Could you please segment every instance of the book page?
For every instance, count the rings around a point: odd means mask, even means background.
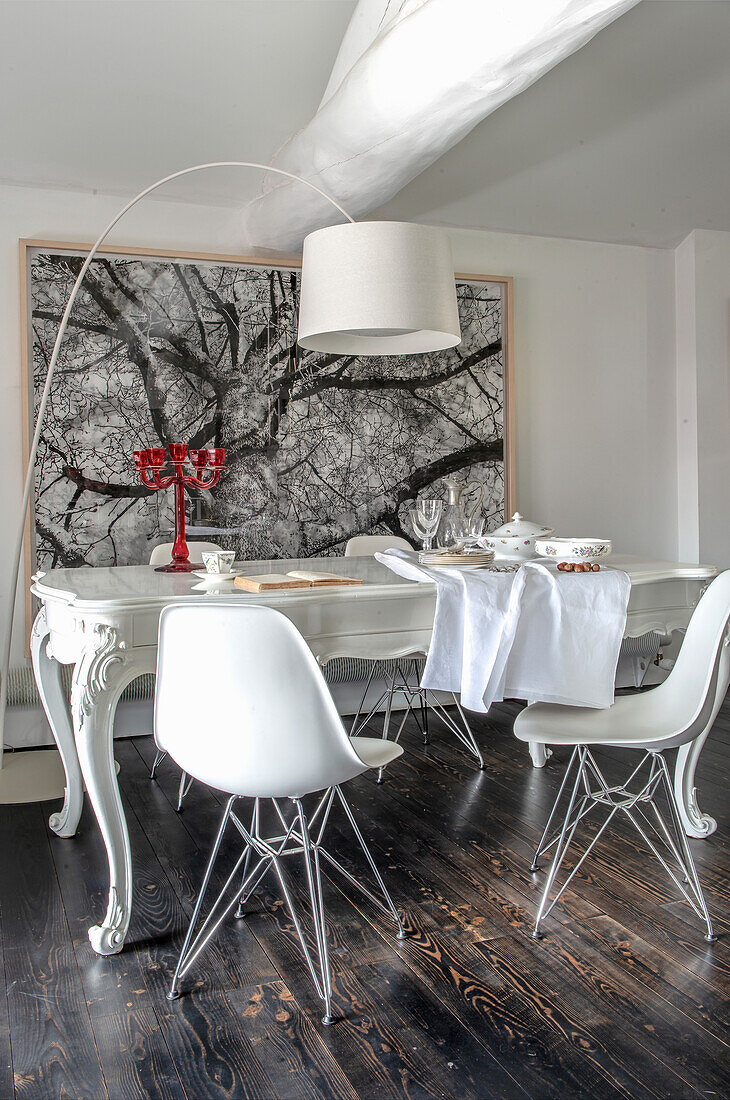
[[[361,584],[362,580],[355,578],[344,577],[338,574],[306,570],[292,570],[286,575],[298,579],[308,581],[315,586],[320,585],[337,584],[344,585]]]

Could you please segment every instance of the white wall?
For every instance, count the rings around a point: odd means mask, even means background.
[[[678,498],[679,497],[679,544],[699,559],[724,567],[730,566],[730,232],[696,230],[676,249]]]
[[[677,549],[674,308],[674,253],[652,249],[460,230],[452,230],[455,264],[459,271],[515,276],[517,455],[518,508],[527,516],[554,525],[559,532],[613,537],[617,550],[674,557]],[[0,481],[0,512],[7,533],[15,527],[21,490],[20,351],[17,243],[19,237],[89,242],[123,202],[115,197],[2,186],[0,190],[0,452],[5,477]],[[226,253],[246,251],[233,237],[230,211],[149,200],[131,212],[112,242]],[[6,599],[10,538],[0,545],[1,596]],[[14,660],[22,654],[21,630],[15,638]]]
[[[515,311],[517,454],[517,505],[530,518],[553,525],[559,533],[611,537],[617,551],[674,559],[677,549],[673,252],[658,249],[512,235],[452,230],[456,270],[514,276]]]

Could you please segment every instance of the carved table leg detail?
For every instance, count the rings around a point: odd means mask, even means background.
[[[717,830],[716,820],[700,810],[697,799],[697,789],[695,785],[695,770],[709,730],[709,726],[704,735],[692,742],[679,748],[675,768],[674,787],[684,830],[689,837],[706,838]]]
[[[55,660],[49,650],[49,634],[45,607],[42,607],[34,621],[30,645],[33,668],[40,699],[62,760],[66,778],[64,804],[61,810],[51,815],[49,822],[50,827],[58,836],[66,838],[75,836],[83,805],[83,784],[68,704],[63,688],[60,663]]]
[[[536,742],[528,742],[528,747],[534,768],[543,768],[552,754],[552,750],[543,744]]]
[[[105,844],[109,863],[110,885],[108,907],[103,923],[89,928],[89,939],[95,951],[103,956],[122,950],[130,919],[132,896],[132,876],[130,843],[116,776],[113,754],[113,728],[116,703],[127,681],[125,677],[127,654],[114,629],[103,625],[94,625],[86,628],[87,637],[82,656],[75,667],[72,685],[72,710],[78,755],[86,786]]]

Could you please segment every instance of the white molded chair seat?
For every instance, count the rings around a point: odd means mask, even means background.
[[[349,739],[359,757],[365,766],[370,769],[383,767],[395,760],[403,753],[402,747],[395,742],[378,738],[356,736]]]
[[[721,573],[708,587],[692,615],[680,653],[667,679],[659,686],[641,694],[619,697],[610,708],[601,710],[544,703],[530,705],[515,719],[514,735],[522,741],[575,747],[573,754],[530,869],[537,870],[539,856],[556,844],[533,934],[538,938],[540,921],[547,916],[616,812],[624,812],[707,928],[706,940],[712,941],[715,936],[681,818],[663,751],[689,744],[712,726],[730,685],[730,570]],[[610,813],[548,906],[549,893],[580,821],[600,804]],[[608,785],[591,751],[595,746],[641,750],[643,756],[623,786]],[[570,792],[563,825],[550,835],[550,828],[564,792]],[[661,787],[670,809],[670,826],[663,820],[655,799]],[[641,776],[646,766],[649,777]]]
[[[661,685],[637,695],[618,696],[610,708],[598,709],[543,703],[530,704],[520,715],[515,725],[515,733],[519,740],[560,746],[583,744],[642,748],[646,746],[671,747],[663,742],[674,739],[676,733],[668,738],[664,732],[657,736],[658,726],[657,718],[662,708]]]
[[[422,734],[424,745],[429,743],[429,712],[437,717],[442,723],[478,760],[480,768],[484,767],[483,758],[457,696],[453,694],[453,701],[458,713],[458,722],[451,716],[434,693],[420,686],[419,662],[428,655],[420,642],[414,642],[413,648],[405,650],[401,638],[397,650],[384,648],[382,642],[372,641],[366,637],[359,641],[358,650],[346,655],[368,660],[373,662],[358,709],[351,727],[351,735],[355,736],[371,722],[381,704],[386,702],[381,737],[388,738],[394,697],[402,694],[406,703],[405,712],[397,729],[394,740],[398,742],[408,716],[413,714]],[[351,538],[345,546],[345,556],[371,556],[392,548],[412,550],[411,545],[402,537],[386,535],[363,535]],[[374,678],[379,671],[386,685],[373,706],[363,715],[367,695]],[[382,782],[382,767],[378,776],[378,783]]]
[[[160,617],[155,708],[155,738],[190,776],[230,795],[168,997],[179,997],[178,984],[223,919],[237,906],[237,916],[244,916],[242,906],[268,871],[275,870],[317,991],[325,1002],[325,1024],[331,1021],[331,986],[320,865],[322,858],[396,923],[399,937],[404,937],[401,921],[340,787],[349,780],[393,761],[402,754],[401,746],[375,738],[350,738],[344,728],[321,671],[310,649],[291,621],[273,608],[220,601],[164,608]],[[324,847],[323,839],[334,803],[343,810],[379,890],[379,897],[361,883]],[[227,824],[232,823],[244,841],[243,851],[200,930],[194,935],[202,904]],[[312,920],[319,961],[318,976],[281,865],[285,856],[303,856],[312,907]],[[254,800],[250,826],[243,822],[234,808],[242,797]],[[274,812],[273,826],[264,827],[261,803],[268,799]],[[316,807],[306,814],[302,799],[316,795]],[[295,810],[289,820],[279,803],[289,799]]]

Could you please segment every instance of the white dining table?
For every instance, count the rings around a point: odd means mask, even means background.
[[[428,648],[435,610],[436,585],[404,580],[371,557],[238,562],[236,567],[252,575],[301,568],[322,570],[362,579],[363,585],[247,593],[228,585],[218,590],[202,590],[192,575],[159,573],[149,566],[55,569],[33,576],[31,591],[41,604],[31,634],[31,655],[41,700],[67,774],[63,807],[50,818],[50,828],[60,837],[73,837],[79,823],[85,785],[105,843],[109,864],[109,904],[103,920],[88,930],[93,949],[104,956],[122,950],[131,915],[133,874],[129,838],[113,758],[113,729],[116,704],[127,685],[142,674],[155,672],[159,615],[165,606],[209,599],[264,604],[278,609],[294,622],[322,665],[334,657],[371,653],[374,642],[396,657]],[[636,638],[652,630],[667,633],[686,627],[702,592],[717,572],[713,567],[613,556],[610,565],[627,571],[632,585],[624,636]],[[694,783],[696,764],[709,729],[691,745],[680,749],[675,771],[675,786],[685,829],[690,836],[706,837],[717,827],[713,819],[700,811]],[[62,685],[61,668],[73,664],[70,707]],[[533,760],[539,767],[545,761],[533,753]],[[201,644],[215,645],[215,639],[201,639]]]

